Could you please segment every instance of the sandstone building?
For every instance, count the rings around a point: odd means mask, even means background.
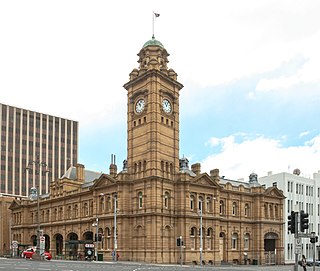
[[[63,177],[51,183],[50,192],[40,198],[40,222],[46,241],[46,248],[55,256],[72,258],[87,252],[92,243],[96,244],[98,259],[111,260],[111,252],[116,249],[120,256],[120,260],[129,261],[142,261],[156,263],[189,263],[199,264],[201,259],[204,264],[220,264],[226,262],[243,264],[247,260],[252,263],[283,263],[283,213],[284,195],[276,186],[265,188],[259,184],[256,174],[251,174],[248,182],[233,181],[220,177],[218,168],[211,170],[210,174],[202,173],[200,164],[195,164],[190,167],[186,158],[179,159],[179,96],[183,85],[177,81],[177,73],[167,67],[169,54],[160,42],[153,38],[144,44],[138,55],[139,67],[130,73],[130,80],[123,86],[127,91],[127,158],[123,163],[122,171],[118,171],[113,155],[111,161],[109,174],[96,173],[86,170],[83,165],[78,164],[69,168]],[[12,201],[12,238],[18,242],[34,244],[37,224],[37,203],[28,199]],[[182,236],[183,246],[177,247],[177,239]],[[97,241],[93,238],[98,230]]]

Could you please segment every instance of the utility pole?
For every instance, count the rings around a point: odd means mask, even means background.
[[[114,261],[117,262],[117,194],[115,194],[114,197]]]
[[[35,160],[31,161],[28,163],[28,167],[25,169],[28,171],[33,169],[34,170],[35,178],[35,182],[37,189],[37,236],[37,241],[35,257],[31,257],[34,259],[41,260],[42,258],[40,252],[40,234],[41,230],[40,225],[40,204],[39,200],[40,194],[40,175],[43,171],[42,170],[43,167],[45,169],[44,172],[47,173],[49,172],[47,168],[47,164],[45,162],[41,162],[40,160],[40,156],[38,153]]]

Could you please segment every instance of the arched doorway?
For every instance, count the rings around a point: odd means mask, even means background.
[[[56,234],[53,239],[54,241],[55,239],[55,254],[58,256],[62,256],[63,252],[63,236],[60,234]]]
[[[78,253],[78,248],[79,244],[78,235],[76,233],[72,232],[70,233],[69,233],[67,237],[66,248],[67,255],[69,258],[70,259],[77,259]]]
[[[50,239],[49,235],[45,234],[44,233],[45,241],[45,251],[49,252],[50,250]]]
[[[225,237],[226,239],[225,233],[221,232],[220,231],[219,238],[219,244],[220,258],[221,262],[225,262],[227,261],[226,256],[226,242]]]
[[[272,232],[268,232],[270,233],[266,233],[264,237],[264,248],[265,260],[265,264],[276,264],[276,241],[279,238],[277,234]]]

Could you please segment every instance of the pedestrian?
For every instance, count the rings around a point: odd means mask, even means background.
[[[120,256],[118,252],[116,256],[117,256],[117,261],[118,261]]]
[[[301,263],[304,271],[308,270],[306,269],[307,263],[305,256],[306,255],[302,255],[302,258]]]

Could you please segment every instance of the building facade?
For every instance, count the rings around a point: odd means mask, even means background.
[[[259,184],[256,174],[251,174],[249,182],[238,182],[219,177],[219,169],[212,169],[210,174],[202,173],[200,164],[194,164],[190,167],[186,158],[179,159],[179,96],[183,85],[177,81],[177,73],[167,67],[169,53],[160,42],[153,38],[144,44],[138,55],[139,68],[131,71],[129,81],[123,86],[127,91],[127,158],[123,162],[122,170],[118,172],[113,155],[108,174],[99,174],[88,171],[81,165],[69,168],[64,176],[52,182],[49,194],[41,197],[39,216],[46,242],[46,248],[55,256],[72,258],[87,254],[90,247],[94,244],[96,255],[106,260],[111,260],[112,251],[120,254],[120,260],[156,263],[168,263],[219,264],[223,262],[236,263],[283,263],[283,193],[275,186],[265,188]],[[36,239],[37,215],[37,204],[29,199],[13,200],[11,207],[13,223],[12,228],[12,238],[22,243],[34,244]],[[180,236],[184,246],[177,247],[177,240]],[[96,242],[94,236],[98,236]]]
[[[259,179],[260,183],[268,185],[277,185],[283,192],[286,198],[286,200],[283,206],[284,207],[283,212],[285,224],[284,235],[284,241],[285,263],[294,263],[295,259],[295,242],[294,235],[288,231],[288,221],[287,217],[291,214],[291,211],[298,211],[303,210],[309,214],[309,229],[304,232],[308,233],[315,232],[318,237],[320,233],[320,172],[313,174],[313,178],[307,178],[300,175],[300,169],[295,169],[292,174],[285,172],[274,174],[270,171],[268,175]],[[302,238],[302,253],[308,258],[313,258],[313,254],[312,245],[309,238]],[[320,251],[318,245],[316,248],[316,259],[320,259]]]
[[[69,120],[7,105],[0,104],[1,141],[0,150],[1,155],[0,164],[0,193],[19,196],[28,196],[31,187],[35,187],[39,185],[41,194],[49,193],[50,182],[62,176],[67,169],[72,165],[77,163],[78,149],[78,122]],[[40,160],[48,165],[49,173],[42,170],[39,176],[40,182],[36,181],[35,171],[26,169],[29,163],[36,160],[38,155]]]

